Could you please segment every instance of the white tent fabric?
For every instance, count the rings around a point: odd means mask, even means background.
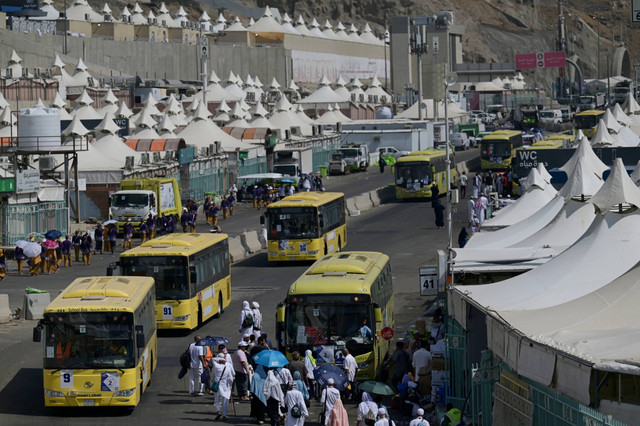
[[[620,130],[622,126],[616,119],[613,115],[609,109],[606,109],[604,114],[601,119],[604,123],[607,129],[611,131],[611,132],[618,133]]]
[[[333,89],[326,85],[322,85],[322,86],[308,96],[298,101],[299,104],[328,104],[343,103],[349,101],[349,98],[345,98],[337,94]]]
[[[326,39],[327,38],[325,34],[320,30],[320,26],[316,20],[314,17],[311,23],[309,31],[315,37],[322,38]]]
[[[54,21],[59,19],[60,13],[53,5],[53,0],[43,0],[39,3],[41,4],[40,10],[43,12],[46,12],[46,16],[29,17],[30,20],[49,20]]]
[[[351,39],[345,30],[346,30],[346,27],[340,22],[339,21],[336,27],[335,35],[338,40],[349,41],[349,42],[353,41]]]
[[[588,140],[584,139],[578,146],[576,151],[569,161],[560,168],[560,170],[565,172],[569,177],[579,157],[585,157],[589,170],[593,171],[598,177],[602,177],[603,172],[609,169],[609,167],[603,163],[600,159],[594,152]]]
[[[309,37],[315,37],[315,36],[306,26],[304,20],[300,14],[299,17],[296,23],[295,30],[299,32],[301,35]]]
[[[631,175],[630,176],[630,177],[634,183],[638,186],[640,182],[640,160],[639,160]]]
[[[570,175],[569,176],[567,181],[559,191],[559,195],[563,197],[567,201],[572,198],[577,197],[589,198],[598,192],[603,183],[603,181],[594,170],[589,168],[589,163],[586,157],[579,157],[576,162]],[[574,155],[579,155],[577,149]]]
[[[616,121],[626,126],[631,126],[632,122],[630,118],[624,112],[620,106],[620,104],[616,103],[614,107],[611,108],[611,110],[612,114]]]
[[[611,136],[615,139],[614,140],[613,147],[637,147],[640,143],[640,137],[631,129],[627,127],[622,127],[618,133]]]
[[[515,202],[504,208],[494,217],[483,222],[482,227],[487,228],[500,228],[510,226],[523,220],[530,216],[535,214],[542,208],[556,195],[557,191],[550,185],[545,182],[536,169],[532,169],[528,178],[531,184],[521,198]]]
[[[294,29],[293,31],[285,28],[274,19],[271,10],[267,5],[263,14],[261,18],[254,24],[248,27],[247,30],[254,32],[277,33],[282,33],[297,34]]]
[[[517,310],[538,309],[558,305],[578,298],[600,288],[620,276],[640,262],[640,252],[636,249],[640,243],[640,210],[622,214],[608,209],[623,201],[636,207],[640,201],[640,190],[633,183],[627,174],[621,159],[617,159],[609,178],[590,202],[601,212],[584,236],[564,252],[548,262],[522,275],[494,284],[467,286],[461,287],[460,291],[480,305],[491,310]]]
[[[236,16],[232,24],[223,30],[226,32],[240,32],[248,30],[241,24],[239,17]]]
[[[333,27],[331,23],[327,20],[326,20],[322,31],[326,38],[334,40],[338,40],[338,38],[332,28]]]
[[[80,121],[79,116],[74,116],[71,122],[67,127],[61,134],[66,137],[73,136],[84,136],[90,132],[85,127]]]
[[[143,15],[143,11],[142,9],[136,1],[131,18],[131,23],[134,25],[148,25],[148,23],[147,18]]]
[[[436,119],[444,119],[445,114],[443,101],[437,101],[438,109],[438,115],[436,118],[433,106],[433,100],[429,99],[428,100],[422,99],[422,104],[426,106],[422,108],[423,114],[423,119],[427,119],[431,120]],[[464,116],[468,116],[468,112],[461,109],[455,102],[449,101],[448,106],[448,115],[450,119],[456,119]],[[420,103],[416,102],[406,110],[396,115],[396,118],[418,119],[419,115],[418,104]]]
[[[71,6],[72,7],[67,8],[66,13],[67,19],[71,21],[96,22],[103,22],[104,20],[103,16],[95,11],[91,8],[86,0],[75,0]]]
[[[375,35],[374,36],[370,27],[367,22],[360,36],[361,39],[363,43],[375,45],[380,45],[380,47],[383,43],[382,41],[378,39]]]
[[[133,114],[131,110],[129,108],[124,101],[120,101],[118,108],[115,114],[116,117],[123,118],[130,118]]]
[[[627,98],[624,103],[622,107],[623,111],[627,114],[631,115],[640,113],[640,106],[635,99],[632,92],[630,91],[627,96]]]
[[[556,196],[530,216],[526,217],[510,226],[491,232],[476,232],[468,241],[464,248],[501,248],[510,246],[518,242],[531,236],[540,230],[555,218],[564,205],[564,199],[560,196]]]

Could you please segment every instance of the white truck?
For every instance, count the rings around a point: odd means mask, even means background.
[[[274,151],[274,160],[273,173],[279,173],[284,176],[297,177],[304,173],[309,174],[313,173],[313,150],[310,146],[309,148],[287,148]]]
[[[350,145],[344,145],[335,152],[333,154],[329,164],[329,174],[347,174],[353,171],[366,171],[369,165],[369,151],[367,145],[363,144],[357,145],[354,144]]]

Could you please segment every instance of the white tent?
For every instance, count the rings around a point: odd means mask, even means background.
[[[334,40],[338,40],[338,38],[332,28],[333,28],[332,24],[327,20],[326,19],[322,32],[326,38]]]
[[[348,102],[350,98],[346,98],[336,93],[332,88],[325,84],[322,84],[319,88],[308,96],[298,101],[299,104],[311,104],[324,105],[331,104]]]
[[[632,121],[628,115],[624,113],[624,112],[620,106],[620,104],[616,103],[614,107],[611,108],[611,110],[612,114],[616,121],[626,126],[630,126],[632,125]]]
[[[103,16],[99,13],[95,12],[88,4],[87,0],[74,0],[71,6],[66,9],[66,15],[68,20],[72,21],[95,22],[103,22],[104,20]]]
[[[131,23],[135,25],[148,25],[148,23],[147,18],[143,15],[143,11],[142,9],[136,1],[131,18]]]
[[[637,147],[640,143],[640,138],[634,131],[627,127],[622,127],[618,133],[611,136],[614,138],[614,142],[611,146],[618,147]]]
[[[603,119],[600,119],[596,127],[596,131],[594,135],[590,141],[592,146],[611,146],[615,144],[616,140],[610,133]],[[615,123],[617,124],[617,120]]]
[[[104,116],[106,113],[110,113],[115,114],[118,109],[118,104],[117,106],[118,99],[112,92],[111,88],[109,88],[105,96],[101,100],[103,104],[99,111],[100,115]]]
[[[349,36],[350,40],[354,42],[363,43],[363,41],[360,36],[359,37],[358,31],[354,24],[351,24],[350,28],[349,29]]]
[[[376,104],[384,104],[388,102],[391,98],[389,94],[382,89],[381,83],[375,75],[371,83],[365,93],[368,102]]]
[[[444,119],[445,115],[444,106],[444,101],[437,101],[438,111],[437,117],[435,117],[435,112],[433,107],[434,101],[429,99],[429,100],[422,99],[422,115],[424,120]],[[458,119],[469,114],[468,112],[463,110],[453,101],[449,101],[448,106],[448,113],[449,119]],[[419,103],[415,102],[412,106],[396,115],[396,118],[418,119],[419,115]]]
[[[611,132],[618,133],[620,130],[622,126],[616,119],[613,115],[611,111],[608,109],[606,109],[604,114],[601,119],[604,123],[605,124],[607,129]]]
[[[300,34],[304,36],[310,37],[314,37],[314,34],[310,32],[310,31],[306,26],[304,20],[300,14],[296,23],[295,30]]]
[[[85,89],[82,93],[80,97],[76,101],[76,106],[70,113],[74,118],[77,117],[82,120],[91,120],[102,119],[104,115],[95,110],[92,106],[93,101]]]
[[[53,5],[53,0],[40,0],[40,9],[42,12],[46,12],[46,16],[39,16],[29,17],[30,20],[49,20],[54,21],[59,19],[60,13]]]
[[[635,266],[640,260],[640,253],[636,248],[640,242],[640,192],[627,174],[621,159],[618,158],[607,181],[590,201],[599,214],[585,235],[564,252],[548,262],[526,273],[507,280],[492,284],[459,287],[449,302],[451,312],[457,312],[456,319],[466,322],[461,316],[462,299],[470,299],[478,306],[493,310],[520,310],[539,309],[562,304],[574,300],[599,289]],[[636,211],[619,213],[617,207],[622,203],[633,206]]]
[[[281,25],[274,19],[269,6],[266,6],[263,14],[261,18],[254,24],[248,27],[247,30],[256,33],[281,33],[298,34],[293,28],[289,29],[285,28]]]
[[[285,31],[289,33],[294,34],[303,35],[293,26],[292,21],[292,20],[286,12],[283,17],[283,22],[282,26]]]
[[[382,46],[383,42],[374,35],[373,35],[372,31],[370,27],[367,22],[364,28],[360,37],[363,43]]]
[[[15,116],[11,111],[10,108],[4,108],[0,114],[0,137],[13,137],[17,136],[17,120]]]
[[[175,21],[173,17],[170,15],[168,10],[164,2],[162,2],[160,7],[158,11],[159,12],[156,18],[159,25],[169,28],[177,28],[182,27],[180,23]]]
[[[162,118],[160,122],[157,124],[156,128],[159,136],[163,138],[175,138],[177,137],[174,132],[176,128],[175,124],[172,122],[171,117],[168,113],[165,113]]]
[[[326,40],[327,36],[320,30],[320,26],[318,23],[314,17],[310,25],[311,28],[309,30],[311,34],[315,37],[321,38],[325,38]]]
[[[535,214],[542,208],[556,195],[557,191],[548,183],[543,178],[540,174],[537,169],[531,169],[529,176],[527,177],[526,190],[522,197],[515,202],[500,210],[499,214],[491,218],[484,221],[482,225],[483,228],[501,228],[509,226],[519,222]]]
[[[67,102],[63,100],[58,91],[56,94],[54,98],[50,104],[50,107],[55,108],[59,110],[60,118],[62,120],[70,120],[73,118],[65,108]]]
[[[236,16],[232,24],[224,29],[225,32],[240,32],[248,30],[241,24],[239,17]]]
[[[604,171],[610,168],[600,160],[594,152],[588,140],[584,139],[578,146],[576,151],[569,161],[560,168],[560,170],[565,172],[569,176],[572,172],[579,158],[584,158],[588,165],[588,169],[594,172],[597,176],[601,178]]]
[[[283,95],[277,102],[275,106],[275,111],[269,118],[269,122],[277,129],[281,129],[282,131],[289,130],[293,127],[299,127],[301,131],[301,135],[309,136],[312,135],[312,128],[310,123],[302,121],[298,115],[293,110],[292,106],[287,99]]]
[[[626,114],[633,115],[640,113],[640,106],[635,99],[632,91],[630,91],[627,96],[627,98],[624,103],[622,107],[623,110]]]
[[[346,28],[340,21],[336,26],[335,36],[338,40],[347,41],[351,42],[352,41],[346,31]]]

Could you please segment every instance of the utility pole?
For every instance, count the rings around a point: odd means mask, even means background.
[[[410,37],[410,45],[411,53],[417,56],[418,74],[418,119],[423,120],[422,107],[422,97],[423,93],[422,84],[422,63],[421,56],[428,53],[427,34],[427,30],[426,23],[422,24],[418,24],[412,20],[413,30]]]
[[[200,53],[202,74],[201,74],[203,85],[203,98],[202,100],[206,109],[208,110],[207,97],[206,99],[207,85],[207,81],[208,77],[207,72],[207,61],[209,57],[209,39],[205,36],[198,38],[198,44],[200,48]]]

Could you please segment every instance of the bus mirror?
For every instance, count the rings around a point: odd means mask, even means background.
[[[144,330],[143,326],[139,325],[135,327],[136,337],[136,346],[139,348],[143,348],[146,346]]]
[[[42,327],[43,326],[39,325],[33,328],[33,342],[41,342],[42,332]]]
[[[261,225],[265,225],[265,217],[266,216],[262,215],[260,217],[260,223]]]
[[[384,322],[383,321],[382,311],[381,308],[374,308],[374,313],[375,321],[376,323],[380,322]]]
[[[277,309],[276,318],[276,322],[279,323],[284,323],[285,321],[285,316],[286,308],[283,306],[279,306]]]

